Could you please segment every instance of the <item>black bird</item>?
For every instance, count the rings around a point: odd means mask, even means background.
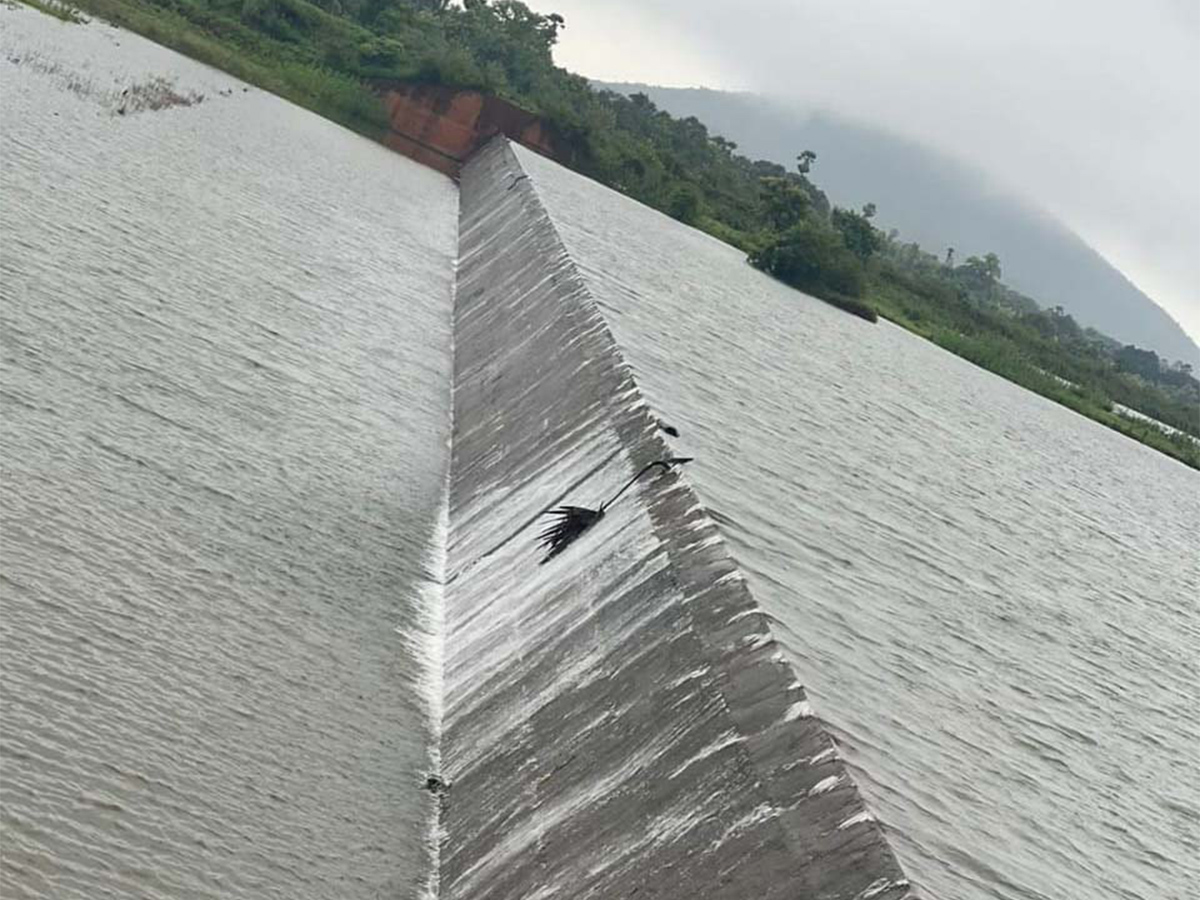
[[[539,534],[539,540],[548,551],[547,555],[542,561],[542,565],[560,553],[584,532],[603,517],[607,508],[613,504],[623,493],[648,471],[657,467],[669,470],[671,466],[691,462],[692,458],[674,457],[652,462],[645,466],[610,499],[594,510],[584,507],[565,505],[549,510],[543,514],[556,519]]]

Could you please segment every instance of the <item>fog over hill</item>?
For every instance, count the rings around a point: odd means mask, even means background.
[[[644,84],[596,84],[622,93],[644,92],[661,108],[677,116],[696,116],[714,132],[738,143],[740,153],[792,165],[802,149],[817,152],[812,178],[838,205],[858,207],[870,201],[878,205],[878,224],[939,255],[952,245],[958,259],[995,251],[1002,261],[1004,281],[1048,307],[1060,305],[1084,325],[1091,326],[1115,338],[1200,367],[1200,349],[1174,319],[1071,230],[1031,204],[997,188],[982,172],[910,140],[822,111],[791,111],[774,101],[756,95],[699,89],[661,88]]]

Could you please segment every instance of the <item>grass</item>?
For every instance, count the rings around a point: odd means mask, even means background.
[[[23,4],[65,22],[73,24],[81,24],[88,21],[78,9],[68,4],[50,0],[46,3],[41,0],[18,0]]]
[[[834,291],[824,291],[813,295],[836,307],[873,323],[877,322],[879,317],[877,310],[871,302]]]
[[[271,41],[229,22],[228,38],[218,38],[177,12],[137,0],[79,0],[80,7],[91,14],[223,71],[241,80],[277,95],[373,140],[381,140],[388,130],[388,117],[380,97],[361,81],[302,60],[287,58],[287,53],[271,45]],[[42,0],[21,0],[41,9]]]

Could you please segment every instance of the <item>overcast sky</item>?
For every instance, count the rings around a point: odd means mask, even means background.
[[[531,0],[535,9],[560,12],[567,22],[555,56],[560,65],[596,79],[749,90],[776,95],[892,130],[979,166],[996,181],[1045,208],[1078,233],[1169,312],[1200,343],[1200,0],[755,0]]]

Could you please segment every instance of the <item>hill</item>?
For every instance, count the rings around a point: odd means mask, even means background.
[[[815,176],[832,201],[852,208],[875,202],[880,224],[940,255],[953,245],[959,258],[993,252],[1003,261],[1005,282],[1048,307],[1060,305],[1081,322],[1124,342],[1155,350],[1160,356],[1182,360],[1200,368],[1200,349],[1172,317],[1073,232],[1044,213],[1010,195],[994,192],[981,172],[915,142],[826,112],[795,112],[761,96],[704,89],[665,88],[638,84],[596,84],[600,87],[626,94],[643,93],[661,108],[678,117],[696,116],[715,133],[736,142],[741,153],[790,165],[801,149],[816,151]]]

